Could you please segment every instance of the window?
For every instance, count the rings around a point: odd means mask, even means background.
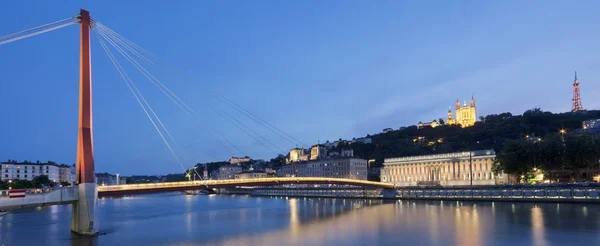
[[[27,173],[27,170],[24,170],[24,173]]]
[[[8,174],[5,174],[5,177],[8,178]]]
[[[47,173],[50,171],[46,170],[46,174]]]
[[[20,175],[17,175],[17,178],[20,178]]]
[[[27,178],[27,175],[23,176],[26,178]]]
[[[17,173],[20,173],[20,170],[17,170]]]

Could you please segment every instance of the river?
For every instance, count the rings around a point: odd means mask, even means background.
[[[328,245],[554,245],[600,245],[600,205],[579,204],[486,202],[398,201],[271,197],[260,197],[220,195],[185,195],[178,193],[161,194],[99,199],[98,205],[99,221],[102,234],[96,238],[81,238],[70,234],[71,205],[67,205],[14,211],[0,218],[0,245]]]

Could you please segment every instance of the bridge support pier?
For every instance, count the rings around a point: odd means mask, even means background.
[[[96,218],[96,206],[98,195],[95,177],[94,164],[92,121],[92,89],[91,70],[90,37],[91,19],[88,11],[82,9],[80,13],[80,78],[79,111],[78,138],[76,168],[76,181],[78,185],[78,201],[73,205],[71,230],[76,234],[85,235],[95,235],[98,231],[98,226]]]
[[[75,233],[81,235],[94,235],[98,232],[96,223],[97,219],[96,213],[97,193],[97,187],[95,183],[80,183],[78,186],[78,201],[73,204],[71,230]]]
[[[394,188],[383,188],[381,192],[382,192],[382,198],[387,199],[395,199],[397,198],[396,191]]]

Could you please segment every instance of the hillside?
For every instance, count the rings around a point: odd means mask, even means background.
[[[338,148],[352,148],[356,156],[367,159],[376,159],[376,167],[382,165],[384,158],[462,151],[472,149],[486,149],[491,148],[498,152],[503,150],[505,140],[523,138],[527,136],[543,137],[549,134],[556,133],[562,128],[569,132],[580,128],[583,120],[600,118],[600,111],[596,110],[574,113],[562,113],[554,114],[550,112],[545,112],[537,108],[525,112],[521,115],[514,115],[507,113],[489,115],[482,117],[474,126],[467,128],[461,128],[457,126],[439,126],[435,128],[427,127],[418,130],[416,126],[411,126],[397,130],[370,136],[372,140],[372,144],[354,143],[344,146],[338,146]]]

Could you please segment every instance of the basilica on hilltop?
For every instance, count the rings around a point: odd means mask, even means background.
[[[476,113],[476,109],[475,100],[473,96],[468,106],[466,100],[462,106],[457,98],[455,105],[455,114],[453,115],[451,108],[448,109],[447,118],[445,122],[446,125],[459,125],[463,128],[473,126],[475,123],[477,118]],[[432,120],[434,121],[424,123],[420,122],[417,125],[419,129],[428,126],[435,128],[443,123],[436,120]]]

